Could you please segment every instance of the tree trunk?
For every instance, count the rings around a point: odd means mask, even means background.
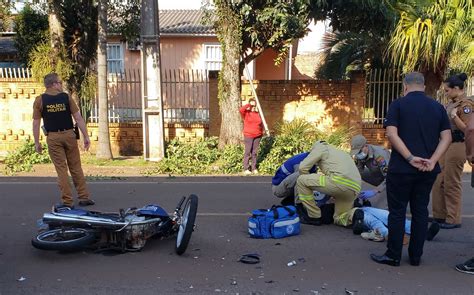
[[[99,119],[98,128],[99,135],[98,136],[98,147],[96,155],[97,158],[108,159],[112,159],[112,155],[109,135],[108,112],[107,80],[107,25],[107,0],[99,0],[98,7],[98,41],[97,60],[98,82]]]
[[[239,110],[241,105],[240,84],[240,62],[241,44],[240,17],[225,5],[222,5],[220,15],[227,20],[220,22],[221,26],[218,29],[218,34],[222,45],[223,55],[223,61],[222,68],[219,74],[218,95],[222,121],[219,140],[219,147],[221,148],[228,144],[239,144],[242,140],[242,122]]]
[[[50,40],[51,46],[56,53],[59,54],[63,41],[63,29],[58,16],[56,9],[52,3],[50,3],[49,7],[49,11],[48,18],[49,24]]]
[[[424,70],[426,71],[422,71],[425,81],[425,93],[429,96],[435,99],[437,99],[437,92],[440,88],[443,80],[443,76],[441,71],[434,72],[433,70]]]

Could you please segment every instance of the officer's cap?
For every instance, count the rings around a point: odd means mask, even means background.
[[[361,150],[363,146],[367,144],[367,140],[366,139],[363,135],[359,134],[359,135],[354,136],[351,141],[351,153],[350,151],[351,156],[353,156],[357,154]]]

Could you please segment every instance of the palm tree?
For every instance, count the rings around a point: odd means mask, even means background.
[[[429,5],[423,6],[401,4],[396,7],[400,14],[400,18],[396,27],[391,36],[387,53],[395,66],[403,67],[404,72],[417,70],[425,74],[426,86],[426,93],[434,96],[448,70],[461,71],[473,73],[474,48],[473,35],[474,28],[473,23],[474,14],[472,0],[431,0]]]
[[[319,78],[326,79],[340,79],[345,77],[352,70],[362,70],[371,67],[378,68],[384,66],[383,58],[383,54],[387,44],[387,39],[382,36],[375,36],[367,32],[354,33],[356,32],[328,32],[323,36],[322,45],[322,57],[323,63],[316,71],[315,75]]]

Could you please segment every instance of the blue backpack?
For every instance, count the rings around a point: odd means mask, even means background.
[[[294,206],[273,206],[269,209],[258,209],[252,211],[252,215],[248,220],[248,232],[252,238],[264,238],[262,239],[273,238],[277,239],[300,234],[300,220],[298,215]]]

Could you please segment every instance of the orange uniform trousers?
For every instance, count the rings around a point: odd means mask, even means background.
[[[432,190],[432,200],[433,218],[446,219],[446,223],[453,224],[461,224],[462,196],[462,184],[461,180],[463,171],[464,164],[466,161],[466,151],[464,142],[454,142],[449,147],[445,154],[441,158],[439,162],[441,166],[441,172],[437,177]]]
[[[80,201],[89,199],[89,193],[87,189],[86,183],[81,164],[80,154],[75,133],[74,133],[73,129],[68,130],[56,132],[49,132],[47,138],[48,151],[51,159],[55,167],[58,177],[58,183],[61,193],[61,197],[63,204],[70,206],[74,204],[74,201],[69,180],[68,169],[70,173]]]

